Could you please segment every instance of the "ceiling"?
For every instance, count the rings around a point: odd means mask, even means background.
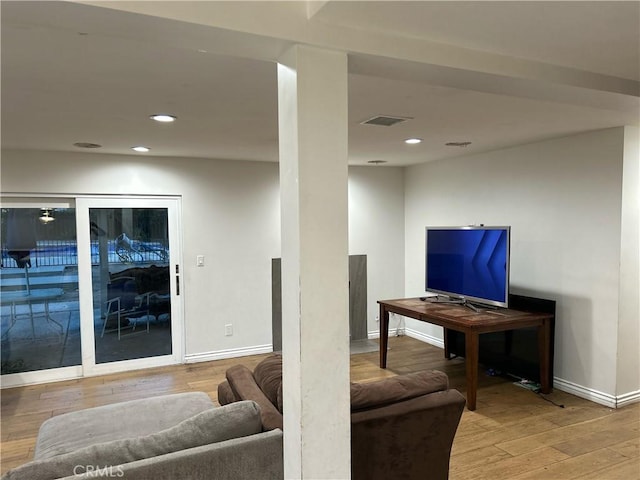
[[[346,38],[396,38],[409,50],[450,53],[435,64],[355,52],[350,58],[349,93],[349,161],[353,166],[381,160],[392,166],[402,166],[487,151],[602,128],[639,124],[640,2],[351,2],[234,2],[226,10],[245,7],[247,16],[260,16],[257,9],[287,9],[292,15],[309,6],[304,22],[309,31],[342,32]],[[246,25],[236,38],[257,39],[262,50],[269,49],[271,53],[231,55],[220,47],[217,27],[71,2],[2,2],[2,138],[2,148],[78,152],[76,141],[103,145],[90,153],[240,160],[278,161],[278,144],[276,64],[272,59],[295,41],[296,32],[277,35],[251,32]],[[376,115],[411,117],[409,121],[391,127],[369,126],[360,123]],[[196,17],[217,2],[179,2]],[[174,124],[159,124],[148,119],[152,113],[171,113],[179,118]],[[170,7],[172,2],[122,2],[138,9],[157,3]],[[152,147],[148,154],[136,154],[129,149],[136,144]],[[403,139],[416,136],[425,140],[419,145],[405,145]],[[446,142],[472,142],[467,148],[446,146]],[[482,66],[496,60],[494,72]],[[535,69],[549,77],[528,76]],[[515,73],[504,74],[497,70],[508,67]],[[460,68],[463,57],[470,67]]]

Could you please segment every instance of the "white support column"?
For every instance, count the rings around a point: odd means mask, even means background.
[[[282,240],[282,307],[284,426],[284,463],[286,479],[350,479],[349,321],[348,294],[347,117],[347,54],[299,45],[290,49],[279,61],[278,72],[280,169]]]

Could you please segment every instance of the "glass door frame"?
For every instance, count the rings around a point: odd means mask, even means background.
[[[82,362],[83,376],[91,376],[152,367],[178,364],[184,361],[184,335],[182,291],[183,287],[180,277],[182,261],[181,254],[182,250],[180,217],[181,207],[181,197],[121,196],[77,196],[76,201],[76,213],[78,244],[78,279],[83,287],[80,296],[80,303]],[[90,225],[89,212],[90,208],[166,208],[168,216],[169,253],[171,305],[172,354],[168,355],[96,364],[95,353],[95,335],[92,275]]]
[[[182,298],[183,282],[180,286],[180,295],[177,291],[176,265],[182,273],[181,196],[133,196],[95,195],[91,196],[56,194],[31,194],[6,192],[0,195],[0,202],[4,208],[39,208],[43,204],[56,208],[75,208],[77,233],[79,305],[81,321],[81,339],[82,361],[79,365],[3,375],[1,388],[5,388],[72,379],[135,369],[184,363],[184,307]],[[169,225],[170,263],[172,354],[166,356],[100,364],[95,364],[95,347],[91,263],[89,207],[150,207],[167,208]]]

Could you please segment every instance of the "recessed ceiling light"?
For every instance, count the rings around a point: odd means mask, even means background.
[[[133,146],[135,147],[131,147],[134,151],[143,153],[151,151],[150,150],[150,148],[143,146]]]
[[[405,143],[410,144],[418,144],[422,142],[422,139],[418,138],[410,138],[405,140]]]
[[[178,118],[174,116],[166,114],[155,114],[150,116],[151,119],[159,122],[168,123],[173,122]]]
[[[86,142],[77,142],[72,145],[76,146],[74,147],[91,149],[94,148],[100,148],[103,146],[98,144]]]

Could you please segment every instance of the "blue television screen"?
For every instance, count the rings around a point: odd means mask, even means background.
[[[504,307],[508,307],[509,275],[509,263],[510,227],[477,227],[426,227],[426,290],[460,299]]]

